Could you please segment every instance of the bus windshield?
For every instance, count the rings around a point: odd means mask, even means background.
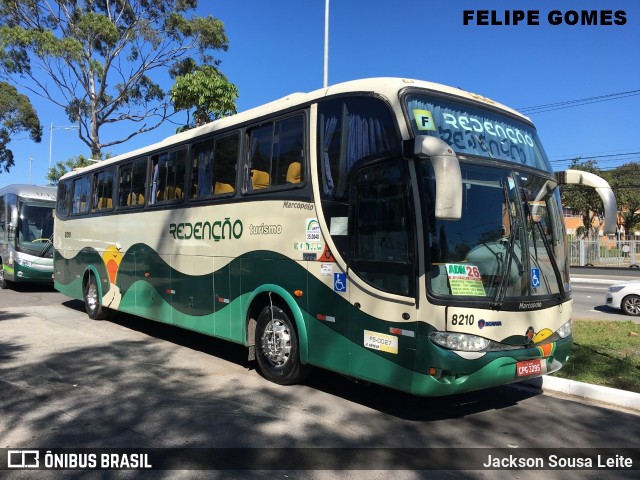
[[[19,216],[16,240],[16,247],[18,251],[31,254],[37,256],[52,256],[50,247],[53,233],[53,206],[44,204],[20,202],[19,207]]]
[[[421,94],[411,94],[406,97],[406,107],[414,135],[428,135],[437,137],[447,143],[459,155],[470,155],[516,163],[549,172],[553,171],[535,130],[532,126],[513,117],[474,105],[431,97]]]
[[[457,221],[437,220],[429,207],[435,195],[435,182],[430,162],[423,160],[418,163],[425,206],[423,210],[431,262],[429,291],[436,296],[446,296],[486,301],[498,309],[506,300],[518,301],[518,297],[555,296],[560,300],[565,300],[569,281],[565,238],[563,229],[558,184],[552,179],[528,173],[520,173],[506,169],[462,162],[463,198],[462,218]]]

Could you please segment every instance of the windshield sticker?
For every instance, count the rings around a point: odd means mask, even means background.
[[[466,264],[446,264],[447,274],[452,295],[479,296],[484,296],[486,295],[479,270],[477,266]]]
[[[541,282],[540,275],[541,277],[540,269],[538,268],[531,268],[531,284],[532,288],[538,288],[541,286]]]
[[[417,129],[421,131],[436,131],[436,126],[431,113],[429,110],[415,109],[413,111],[414,117],[416,124]]]

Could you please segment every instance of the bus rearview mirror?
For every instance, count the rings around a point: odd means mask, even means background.
[[[431,161],[434,171],[436,187],[435,210],[435,218],[442,220],[457,220],[461,219],[462,203],[462,183],[460,166],[456,154],[448,144],[435,137],[423,135],[415,137],[412,153],[421,158],[425,158]]]
[[[605,223],[603,229],[604,234],[616,234],[617,206],[614,194],[608,182],[599,176],[589,172],[579,170],[569,169],[565,171],[556,172],[556,177],[560,185],[586,185],[594,188],[602,200],[604,207],[604,215]]]

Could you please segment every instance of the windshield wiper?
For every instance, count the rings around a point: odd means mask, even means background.
[[[48,239],[48,240],[42,250],[40,251],[39,256],[39,257],[43,257],[53,245],[53,233]]]
[[[532,220],[534,226],[538,228],[542,241],[551,263],[558,286],[559,290],[560,298],[565,298],[565,294],[564,285],[557,261],[551,247],[550,243],[543,230],[541,222]]]
[[[507,279],[510,273],[512,263],[514,256],[514,251],[516,232],[519,227],[519,222],[517,216],[512,214],[512,203],[509,197],[509,193],[507,183],[502,184],[506,208],[509,213],[510,231],[507,246],[507,258],[502,267],[500,282],[497,289],[493,300],[490,305],[491,308],[498,310],[502,306],[506,292],[506,287]]]

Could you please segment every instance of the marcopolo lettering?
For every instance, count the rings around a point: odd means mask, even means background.
[[[187,240],[191,239],[202,240],[212,240],[216,241],[241,238],[243,233],[243,223],[239,220],[232,221],[228,217],[221,221],[217,220],[212,222],[207,221],[192,223],[173,223],[169,224],[169,235],[178,240]]]
[[[298,202],[288,201],[284,201],[283,206],[283,208],[294,209],[308,210],[312,210],[314,209],[314,205],[310,203]]]
[[[519,309],[522,310],[532,309],[541,308],[542,306],[542,302],[532,302],[528,303],[522,302],[519,305]]]

